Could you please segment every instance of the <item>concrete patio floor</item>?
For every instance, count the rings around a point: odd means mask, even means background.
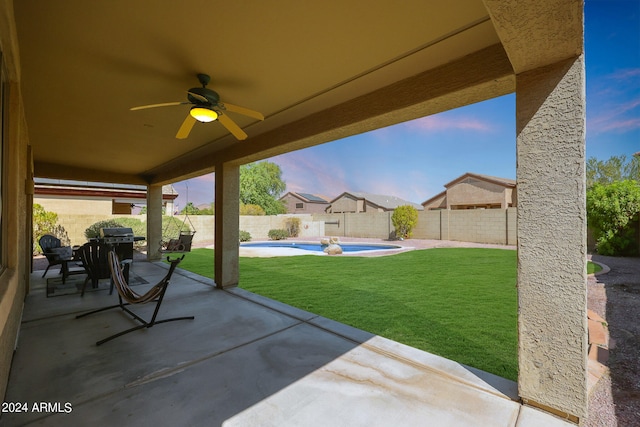
[[[31,275],[32,290],[27,299],[5,401],[26,404],[26,413],[1,413],[0,426],[62,426],[347,426],[573,426],[554,416],[517,403],[517,384],[443,358],[385,339],[238,289],[216,290],[212,280],[179,270],[174,274],[158,319],[195,314],[195,319],[162,324],[125,335],[97,347],[94,342],[136,324],[118,308],[76,320],[77,313],[117,303],[117,297],[105,291],[89,292],[82,298],[77,294],[46,298],[42,270]],[[160,263],[135,262],[131,270],[153,285],[166,273],[166,266]],[[150,315],[154,305],[133,308],[144,317]]]

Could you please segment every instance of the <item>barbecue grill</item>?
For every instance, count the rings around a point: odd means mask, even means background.
[[[112,228],[100,228],[100,235],[99,242],[112,246],[116,252],[120,260],[133,259],[133,242],[144,240],[144,237],[134,236],[132,228],[124,227],[116,227]]]

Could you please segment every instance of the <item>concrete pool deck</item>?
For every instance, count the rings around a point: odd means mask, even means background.
[[[516,246],[451,241],[441,240],[424,240],[420,239],[392,240],[365,238],[339,237],[340,243],[360,243],[373,244],[396,245],[402,247],[398,249],[378,250],[361,251],[350,253],[346,252],[340,255],[333,256],[360,256],[371,257],[391,255],[417,249],[444,248],[462,247],[469,248],[469,247],[507,249],[515,250]],[[244,247],[240,245],[240,257],[268,257],[289,256],[312,255],[329,256],[322,252],[316,252],[292,248]],[[284,242],[301,242],[318,243],[326,236],[319,236],[315,237],[309,237],[293,238],[285,240]],[[208,245],[207,248],[213,248],[213,245]],[[252,241],[251,244],[260,241]]]

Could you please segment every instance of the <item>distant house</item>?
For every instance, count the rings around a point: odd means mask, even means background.
[[[146,205],[147,188],[143,185],[129,185],[108,183],[62,180],[35,178],[34,197],[34,203],[42,205],[45,210],[63,214],[123,215],[132,214],[135,207],[141,207]],[[171,185],[165,185],[162,190],[163,194],[162,199],[168,215],[172,214],[174,210],[174,201],[179,195]]]
[[[283,202],[287,213],[324,213],[326,208],[329,206],[329,202],[322,197],[317,195],[306,193],[289,192],[279,199],[279,200]]]
[[[419,210],[423,209],[421,205],[410,202],[394,196],[382,195],[358,192],[344,192],[333,200],[332,199],[331,204],[326,210],[327,213],[337,213],[382,212],[391,211],[399,206],[406,205],[410,205]]]
[[[517,200],[516,181],[511,179],[490,176],[472,173],[466,173],[443,186],[447,189],[422,203],[425,210],[448,209],[489,209],[514,207],[517,206]]]

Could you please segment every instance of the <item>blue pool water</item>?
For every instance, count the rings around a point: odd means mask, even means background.
[[[291,248],[312,251],[322,252],[325,247],[318,243],[291,242],[281,241],[275,241],[271,242],[245,243],[240,244],[242,247],[273,248]],[[394,245],[381,245],[350,243],[339,243],[344,252],[351,252],[375,250],[396,249],[400,248],[400,246]]]

